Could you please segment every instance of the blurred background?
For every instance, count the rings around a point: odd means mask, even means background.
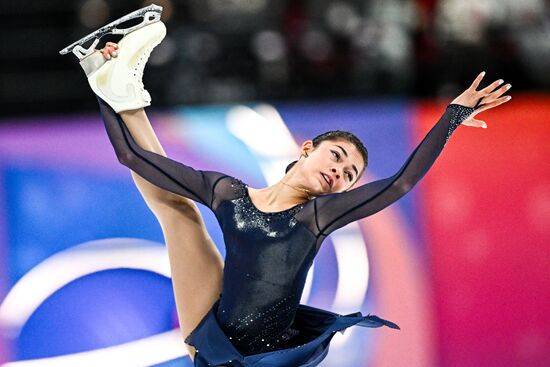
[[[550,9],[546,0],[350,0],[342,1],[320,0],[157,0],[157,4],[164,7],[163,20],[168,26],[168,35],[149,62],[145,79],[158,107],[186,104],[223,103],[247,100],[304,100],[351,97],[382,96],[449,98],[457,93],[484,68],[490,78],[504,77],[513,84],[515,91],[546,91],[550,86],[550,75],[547,71],[550,63]],[[70,2],[37,0],[26,2],[3,0],[0,12],[1,67],[0,114],[5,116],[26,114],[92,111],[95,107],[80,71],[71,57],[60,57],[59,50],[101,26],[149,3],[140,1],[79,0]]]
[[[487,70],[486,84],[501,77],[513,85],[511,103],[479,115],[490,128],[459,127],[429,173],[407,196],[385,210],[333,234],[323,245],[310,272],[302,302],[342,313],[360,312],[375,314],[400,324],[402,331],[354,328],[336,336],[323,366],[547,366],[550,360],[550,148],[550,2],[542,0],[315,0],[158,0],[169,33],[150,57],[143,80],[154,100],[147,112],[169,156],[198,168],[219,170],[240,178],[253,187],[262,187],[279,178],[292,158],[297,144],[328,130],[341,129],[355,133],[365,142],[371,159],[363,183],[393,175],[442,114],[447,104],[467,87],[480,71]],[[191,366],[179,334],[162,232],[136,190],[126,168],[118,164],[102,125],[95,100],[75,55],[59,56],[61,49],[103,25],[153,2],[89,0],[68,2],[3,0],[0,9],[0,300],[0,362],[10,367],[45,366]],[[223,256],[223,238],[213,215],[201,206],[207,226]]]

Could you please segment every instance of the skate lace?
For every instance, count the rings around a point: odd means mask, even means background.
[[[145,89],[143,81],[143,75],[145,66],[148,60],[153,49],[152,47],[147,47],[142,54],[135,65],[133,74],[137,79],[138,84],[142,91]]]

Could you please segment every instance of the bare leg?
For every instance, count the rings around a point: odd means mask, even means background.
[[[132,171],[132,176],[145,201],[156,217],[161,225],[168,251],[172,275],[172,280],[180,325],[184,339],[194,329],[219,297],[221,292],[223,279],[223,258],[206,230],[204,222],[194,202],[188,199],[159,188]],[[166,156],[165,152],[157,138],[144,110],[139,109],[130,111],[121,112],[120,115],[137,143],[144,149]],[[196,351],[192,346],[186,345],[193,360]]]
[[[223,281],[223,260],[218,250],[205,229],[203,220],[194,203],[181,205],[177,208],[170,206],[153,210],[162,228],[168,252],[172,274],[172,280],[180,325],[184,338],[190,334],[210,309],[221,293]],[[192,359],[194,359],[195,350],[191,345],[186,345]]]

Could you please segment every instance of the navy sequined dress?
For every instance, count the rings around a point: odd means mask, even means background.
[[[457,105],[449,105],[446,111],[397,173],[390,177],[363,185],[347,192],[323,195],[283,211],[270,213],[262,212],[252,203],[246,184],[235,178],[219,172],[197,170],[178,162],[143,149],[137,145],[121,118],[102,100],[98,99],[107,131],[120,162],[155,185],[203,204],[214,212],[223,232],[226,249],[222,294],[192,333],[186,338],[186,342],[196,348],[195,366],[317,366],[327,354],[330,341],[335,333],[353,325],[372,327],[386,326],[399,329],[396,324],[373,315],[364,316],[359,312],[347,315],[341,315],[299,303],[309,269],[323,240],[332,232],[349,223],[376,213],[402,197],[423,177],[435,161],[455,128],[475,110]]]

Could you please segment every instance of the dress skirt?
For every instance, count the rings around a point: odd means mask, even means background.
[[[185,340],[187,344],[193,346],[196,350],[193,366],[198,367],[228,366],[235,367],[311,367],[316,366],[325,358],[328,353],[330,341],[338,330],[342,333],[349,327],[355,325],[374,328],[384,326],[396,329],[401,329],[396,324],[373,315],[364,316],[359,312],[346,315],[341,315],[325,310],[301,304],[298,307],[294,322],[291,327],[300,331],[297,337],[292,339],[294,344],[292,347],[262,353],[243,356],[232,344],[221,328],[215,316],[220,300],[218,299],[198,325]]]

